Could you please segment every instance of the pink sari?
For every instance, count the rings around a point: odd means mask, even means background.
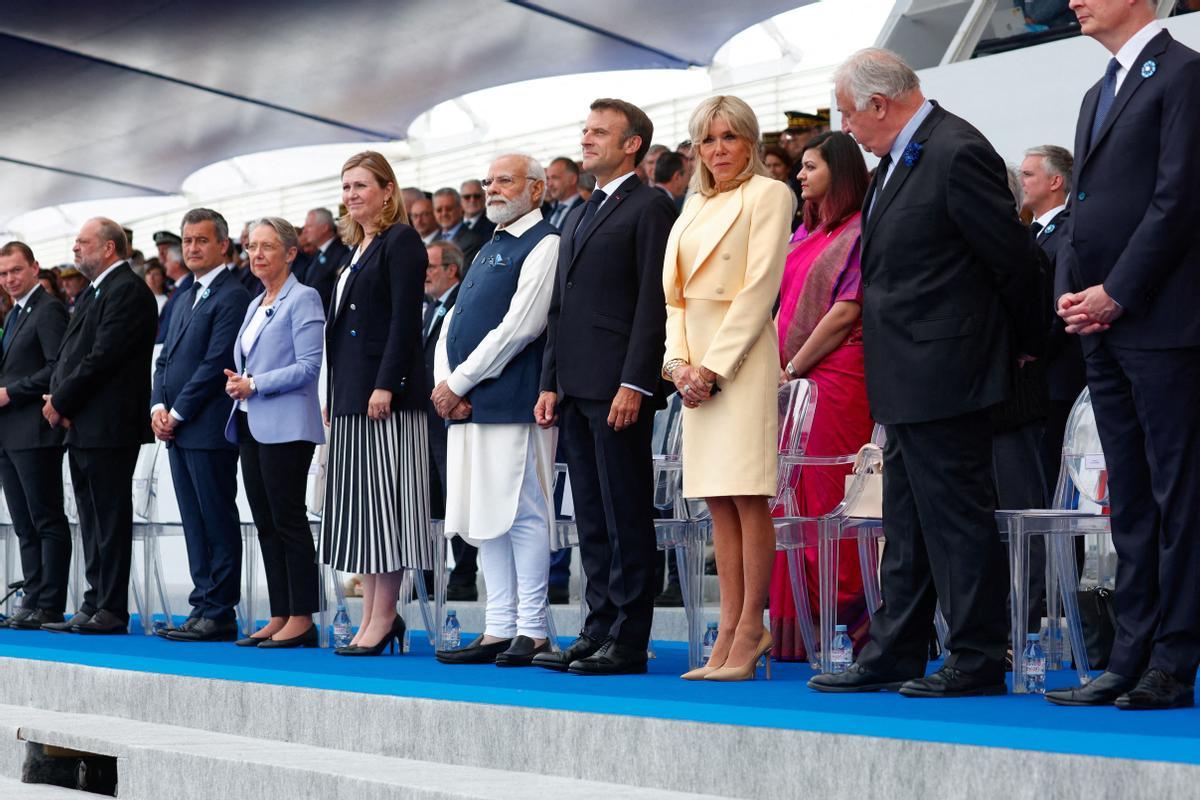
[[[848,300],[862,303],[860,260],[861,220],[857,213],[830,233],[820,230],[810,234],[802,227],[795,235],[796,246],[789,255],[781,288],[781,304],[777,320],[782,366],[791,360],[835,302]],[[808,454],[826,456],[854,453],[869,440],[873,427],[865,391],[861,323],[855,325],[843,343],[803,376],[816,382],[818,401],[808,445]],[[774,643],[773,657],[779,660],[804,660],[807,656],[800,636],[785,555],[778,552],[770,586],[771,627]],[[857,647],[865,642],[868,622],[856,544],[848,541],[840,544],[838,577],[837,622],[846,625]],[[818,516],[834,508],[844,497],[844,477],[851,469],[847,467],[805,467],[794,488],[802,516]],[[802,559],[812,612],[819,613],[817,551],[805,548]]]

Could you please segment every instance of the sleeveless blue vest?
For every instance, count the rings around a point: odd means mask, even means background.
[[[458,294],[446,341],[449,365],[452,371],[466,360],[487,334],[499,325],[510,307],[525,258],[545,236],[559,232],[543,219],[518,238],[504,231],[498,231],[476,256]],[[543,353],[547,336],[544,332],[507,363],[501,374],[476,385],[467,396],[473,408],[471,417],[462,421],[480,424],[534,423],[533,410],[538,397]]]

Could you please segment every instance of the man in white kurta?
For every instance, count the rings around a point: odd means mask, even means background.
[[[522,364],[540,358],[557,261],[559,236],[544,222],[539,207],[545,183],[544,172],[534,158],[513,154],[495,160],[485,181],[488,217],[498,226],[465,277],[459,300],[443,324],[435,354],[433,401],[441,416],[453,421],[448,430],[445,535],[458,535],[478,548],[487,594],[485,632],[466,648],[437,652],[442,663],[491,663],[506,666],[528,666],[535,654],[549,650],[546,603],[550,533],[554,523],[553,490],[556,429],[541,429],[533,422],[533,404],[524,409],[523,395],[537,399],[537,370],[522,370]],[[454,367],[456,347],[462,351],[461,338],[469,338],[471,315],[500,319]],[[514,287],[496,274],[518,272]]]

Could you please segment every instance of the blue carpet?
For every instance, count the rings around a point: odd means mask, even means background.
[[[774,663],[774,680],[727,684],[684,682],[677,676],[686,669],[686,653],[678,643],[656,643],[657,658],[649,663],[649,675],[589,678],[536,669],[501,669],[490,665],[454,666],[438,665],[423,634],[413,634],[413,651],[403,657],[341,658],[324,649],[263,651],[226,644],[185,644],[142,636],[92,637],[0,629],[0,656],[155,673],[389,695],[866,736],[1194,764],[1200,764],[1200,709],[1152,713],[1120,712],[1113,708],[1059,708],[1035,696],[932,700],[908,699],[895,694],[825,695],[810,691],[804,684],[813,674],[807,665]],[[1073,672],[1051,673],[1050,688],[1074,684]]]

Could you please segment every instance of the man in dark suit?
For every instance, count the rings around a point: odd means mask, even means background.
[[[338,271],[344,262],[349,261],[350,249],[338,238],[332,213],[327,208],[317,208],[309,211],[300,233],[301,241],[306,241],[312,245],[313,252],[303,274],[297,274],[297,280],[316,289],[321,296],[324,309],[328,313]]]
[[[464,276],[476,255],[487,239],[464,225],[463,220],[464,214],[460,196],[456,190],[447,187],[437,190],[434,194],[432,203],[435,218],[440,230],[434,240],[439,241],[451,241],[462,250],[464,257]]]
[[[0,479],[20,548],[25,597],[23,605],[8,619],[8,628],[37,630],[42,624],[63,621],[71,547],[71,537],[63,506],[62,460],[64,451],[62,431],[51,429],[41,418],[42,395],[48,390],[52,361],[57,353],[70,316],[64,305],[42,289],[38,281],[39,267],[29,247],[21,242],[9,242],[0,248],[0,283],[15,303],[4,322],[0,358]]]
[[[423,320],[422,336],[425,371],[430,386],[435,385],[433,378],[435,352],[444,319],[453,307],[458,295],[464,253],[451,241],[437,241],[427,246],[428,262],[426,272],[425,291],[429,299]],[[431,512],[433,517],[443,519],[445,512],[447,444],[446,422],[441,418],[431,399],[426,401],[431,465]],[[477,580],[477,549],[456,536],[450,541],[456,564],[448,579],[447,599],[455,601],[473,601],[478,599]]]
[[[864,338],[867,387],[873,418],[887,426],[884,472],[884,523],[889,536],[881,567],[884,604],[872,620],[871,639],[847,672],[816,676],[808,685],[822,691],[870,691],[898,687],[905,696],[940,697],[1005,693],[1004,658],[1007,644],[1006,559],[996,526],[989,408],[1006,399],[1020,356],[1040,354],[1048,321],[1040,257],[1033,238],[1019,221],[1004,162],[977,129],[924,98],[917,75],[895,54],[874,48],[855,53],[835,74],[835,93],[844,128],[868,151],[882,158],[865,200],[862,261]],[[950,628],[944,667],[925,678],[933,615],[939,599]]]
[[[161,344],[165,339],[175,305],[174,298],[176,294],[187,290],[191,284],[192,278],[183,263],[180,238],[175,234],[168,231],[158,231],[153,237],[159,252],[160,259],[169,282],[168,299],[159,313],[159,323],[154,344]]]
[[[481,182],[475,178],[461,183],[460,192],[464,214],[463,224],[472,231],[484,239],[490,239],[497,226],[487,218],[485,206],[485,195]]]
[[[676,153],[668,151],[662,154],[655,163],[654,187],[667,195],[677,211],[681,211],[687,193],[688,183],[685,173],[683,157]]]
[[[579,182],[580,170],[575,161],[563,155],[552,160],[546,169],[547,183],[546,193],[548,197],[542,207],[543,215],[552,226],[561,231],[568,215],[577,206],[582,204],[583,200],[579,193]]]
[[[1115,601],[1116,635],[1107,671],[1084,688],[1047,692],[1047,700],[1062,704],[1114,704],[1123,709],[1161,709],[1193,705],[1193,686],[1200,655],[1200,490],[1196,477],[1200,472],[1200,313],[1200,150],[1195,143],[1200,124],[1200,54],[1176,42],[1156,19],[1152,0],[1072,0],[1082,30],[1113,54],[1103,77],[1084,97],[1077,126],[1069,241],[1064,248],[1068,269],[1059,271],[1054,295],[1068,334],[1081,335],[1091,400],[1108,472],[1113,541],[1118,555]]]
[[[644,673],[653,611],[656,542],[653,523],[651,433],[654,411],[664,404],[659,388],[664,347],[665,309],[661,271],[666,241],[676,213],[666,197],[643,184],[634,172],[650,145],[654,126],[642,110],[623,100],[601,99],[594,101],[582,135],[583,167],[596,178],[597,187],[587,202],[575,209],[564,222],[538,403],[534,418],[543,428],[558,423],[570,473],[589,613],[579,637],[565,651],[535,656],[538,665],[579,674]]]
[[[84,550],[88,588],[79,609],[67,622],[44,624],[43,629],[94,634],[126,633],[128,621],[128,589],[132,543],[132,480],[140,445],[153,440],[148,416],[152,354],[157,323],[157,306],[151,291],[126,263],[127,246],[122,228],[107,218],[94,218],[84,224],[73,245],[77,267],[92,283],[80,296],[56,358],[42,412],[51,428],[65,427],[70,467]]]
[[[182,626],[165,630],[164,638],[181,641],[231,641],[237,638],[236,612],[241,568],[241,540],[236,498],[238,450],[223,435],[232,405],[225,393],[225,369],[233,369],[234,342],[250,301],[249,294],[223,262],[228,240],[228,224],[220,214],[204,207],[187,211],[182,220],[183,259],[194,279],[193,287],[181,300],[156,363],[151,396],[151,425],[156,438],[166,443],[175,495],[179,506],[194,588],[189,597],[191,612]]]

